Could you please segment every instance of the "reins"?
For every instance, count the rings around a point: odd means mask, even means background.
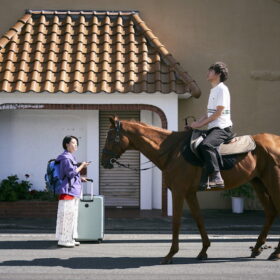
[[[129,164],[125,164],[121,163],[114,158],[113,157],[110,161],[111,165],[112,164],[116,163],[118,166],[119,167],[121,167],[129,169],[135,171],[135,172],[140,171],[145,171],[153,168],[157,166],[154,165],[150,167],[144,168],[134,168],[130,167],[130,165]],[[142,164],[141,165],[145,164],[149,162],[150,162],[152,161],[148,161]]]

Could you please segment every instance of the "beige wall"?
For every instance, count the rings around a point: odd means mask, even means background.
[[[140,0],[51,0],[47,1],[29,0],[0,0],[1,5],[0,16],[0,34],[6,32],[23,14],[25,9],[64,9],[139,10],[141,16],[166,47],[198,83],[202,90],[202,95],[200,99],[179,100],[179,128],[183,128],[183,118],[187,115],[199,116],[205,112],[209,90],[209,86],[205,78],[207,69],[211,63],[220,60],[227,63],[230,71],[230,78],[228,84],[232,97],[232,116],[234,124],[234,130],[239,134],[253,134],[261,132],[280,134],[279,104],[280,100],[280,0],[274,0]],[[228,207],[229,203],[222,198],[219,193],[205,193],[199,195],[201,200],[202,208],[221,208]],[[252,75],[260,79],[253,79]]]

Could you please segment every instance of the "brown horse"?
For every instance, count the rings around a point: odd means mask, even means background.
[[[202,168],[187,163],[181,154],[182,146],[187,136],[190,136],[191,131],[175,132],[155,127],[139,122],[123,120],[119,121],[117,117],[110,118],[111,126],[108,133],[104,149],[102,155],[102,165],[106,168],[113,168],[112,162],[123,154],[126,150],[131,149],[138,150],[153,162],[163,173],[163,178],[166,185],[172,192],[173,206],[173,217],[172,224],[173,228],[172,243],[169,253],[163,259],[161,263],[164,264],[171,263],[173,257],[179,250],[178,241],[184,198],[188,204],[192,215],[196,222],[202,238],[203,247],[197,257],[198,259],[203,260],[207,259],[207,253],[210,243],[201,213],[196,193],[198,189]],[[280,214],[280,137],[272,134],[258,134],[252,137],[256,143],[256,149],[244,155],[240,155],[238,160],[234,167],[230,170],[222,171],[222,175],[225,181],[226,189],[230,189],[238,186],[246,182],[251,182],[263,206],[265,213],[265,223],[254,247],[251,254],[253,258],[259,255],[262,250],[262,246],[266,241],[268,232],[276,216]],[[280,259],[280,241],[278,246],[268,259],[272,260],[276,260]]]

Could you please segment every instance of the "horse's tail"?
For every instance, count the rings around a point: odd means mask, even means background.
[[[263,148],[266,152],[269,157],[273,160],[274,164],[280,167],[280,136],[272,134],[268,134],[267,133],[263,134],[260,134],[256,135],[253,137],[257,144]]]

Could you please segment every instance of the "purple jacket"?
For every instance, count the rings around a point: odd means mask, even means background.
[[[75,158],[72,154],[67,151],[65,151],[57,157],[56,161],[60,161],[60,175],[62,182],[60,189],[58,191],[59,194],[68,194],[76,197],[80,197],[81,193],[81,182],[80,173],[76,172],[77,166],[77,162]]]

